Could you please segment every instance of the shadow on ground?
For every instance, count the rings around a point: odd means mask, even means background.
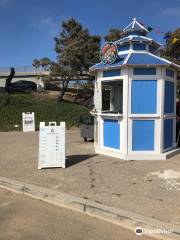
[[[76,164],[89,159],[94,157],[98,154],[88,154],[86,155],[70,155],[66,157],[66,166],[69,167]]]

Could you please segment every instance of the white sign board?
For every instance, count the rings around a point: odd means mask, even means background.
[[[22,120],[23,132],[26,132],[35,131],[35,123],[34,112],[31,113],[29,112],[24,113],[23,111],[22,116]]]
[[[54,122],[50,122],[48,126],[45,125],[45,122],[40,122],[39,139],[39,160],[38,169],[56,167],[60,167],[65,168],[65,122],[61,122],[59,126]]]

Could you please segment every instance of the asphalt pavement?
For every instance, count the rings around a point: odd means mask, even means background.
[[[142,236],[138,236],[134,233],[126,230],[118,226],[90,217],[86,215],[82,214],[69,210],[51,205],[38,200],[35,200],[23,195],[13,193],[6,190],[0,189],[0,240],[121,240],[151,240],[151,237]]]
[[[79,130],[66,130],[67,169],[55,168],[38,170],[38,139],[39,133],[7,132],[0,132],[0,176],[39,186],[44,187],[57,191],[66,193],[112,207],[122,209],[148,217],[179,226],[180,226],[180,154],[173,157],[167,160],[155,161],[126,161],[101,155],[96,155],[94,152],[93,142],[84,142],[80,135]]]

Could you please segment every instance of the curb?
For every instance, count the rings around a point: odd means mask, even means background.
[[[73,196],[68,194],[55,191],[50,189],[29,184],[4,177],[0,177],[0,188],[3,188],[19,194],[24,194],[36,199],[52,204],[56,206],[64,207],[99,219],[104,220],[117,225],[134,232],[136,227],[140,227],[144,229],[149,229],[153,230],[160,229],[172,229],[172,234],[147,233],[145,234],[156,239],[169,240],[175,240],[180,239],[180,227],[167,223],[156,220],[152,218],[146,217],[127,211],[116,208],[111,207],[98,203],[85,199]]]

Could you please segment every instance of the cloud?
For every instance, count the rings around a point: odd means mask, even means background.
[[[46,27],[48,28],[51,35],[54,36],[58,33],[58,26],[55,20],[51,17],[45,17],[47,18],[42,18],[39,25],[40,29],[42,27]]]
[[[180,18],[180,7],[171,7],[164,9],[162,12],[162,14],[169,17],[173,17]]]

